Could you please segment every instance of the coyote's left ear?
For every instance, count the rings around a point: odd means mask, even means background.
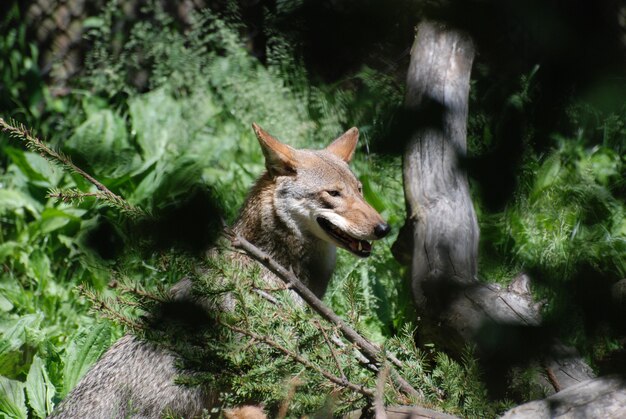
[[[347,131],[342,135],[333,141],[330,145],[326,147],[326,150],[334,154],[349,164],[354,154],[358,140],[359,132],[357,128],[353,127]]]
[[[266,168],[272,176],[287,175],[295,173],[296,162],[295,149],[281,142],[262,129],[258,124],[254,123],[252,125],[263,152],[265,159]]]

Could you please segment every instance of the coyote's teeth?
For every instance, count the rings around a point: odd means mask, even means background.
[[[358,250],[361,251],[362,251],[362,244],[360,241],[358,244]]]

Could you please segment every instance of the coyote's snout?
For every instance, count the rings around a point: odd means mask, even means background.
[[[335,265],[335,254],[337,245],[360,257],[367,257],[371,251],[370,241],[384,237],[390,230],[389,226],[363,198],[360,183],[347,166],[355,151],[359,131],[353,127],[323,150],[299,150],[282,143],[253,123],[254,129],[264,154],[267,170],[251,190],[233,230],[267,253],[279,263],[290,269],[318,296],[323,296]],[[197,417],[215,401],[216,389],[178,385],[175,379],[181,374],[179,354],[170,351],[156,343],[144,341],[129,335],[119,340],[82,379],[52,415],[58,418],[82,418],[109,419],[114,417],[159,418],[166,412],[178,417]],[[261,418],[264,414],[255,406],[229,411],[233,417]],[[184,298],[192,286],[188,279],[178,283],[172,291],[173,299]],[[230,257],[233,263],[249,264],[254,262],[243,254],[233,252]],[[262,267],[262,279],[269,283],[280,281],[268,270]]]

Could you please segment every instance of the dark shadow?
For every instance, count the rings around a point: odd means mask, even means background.
[[[85,233],[84,245],[105,261],[112,261],[125,256],[128,251],[138,251],[150,254],[156,251],[164,251],[171,249],[185,252],[192,256],[201,257],[217,240],[223,229],[222,219],[224,214],[221,204],[215,197],[214,193],[206,185],[197,185],[189,188],[189,192],[176,198],[160,209],[155,210],[153,215],[136,220],[131,219],[123,220],[122,224],[112,222],[108,217],[117,217],[117,212],[109,213],[107,209],[103,210],[95,225]],[[170,185],[176,190],[176,185]]]
[[[87,231],[84,237],[84,244],[90,249],[99,257],[106,261],[112,261],[118,258],[123,251],[124,245],[124,239],[122,234],[119,230],[110,220],[105,217],[100,217],[97,223],[94,227]]]
[[[219,325],[216,314],[204,304],[192,296],[183,296],[154,303],[148,315],[143,318],[145,326],[142,332],[144,338],[153,343],[176,353],[180,358],[177,366],[180,370],[182,383],[186,380],[198,380],[203,373],[225,382],[229,369],[220,353],[226,347],[227,335],[223,326]]]
[[[224,213],[221,206],[210,189],[205,186],[198,185],[191,188],[187,194],[157,210],[153,216],[139,221],[130,227],[132,234],[148,240],[151,248],[158,250],[164,250],[173,248],[182,250],[198,256],[217,240],[223,228],[222,221]]]
[[[380,154],[397,155],[403,155],[407,143],[416,134],[420,131],[434,130],[439,132],[443,131],[445,110],[445,106],[440,102],[434,98],[424,95],[421,103],[417,106],[410,108],[401,108],[396,110],[393,114],[393,121],[381,134],[383,135],[372,146],[372,151]]]
[[[466,283],[439,278],[423,282],[422,289],[428,303],[427,311],[419,313],[426,320],[420,327],[419,342],[437,342],[438,346],[457,357],[461,355],[467,343],[474,345],[489,394],[494,399],[512,398],[524,402],[524,395],[515,393],[511,388],[511,374],[514,368],[538,367],[545,371],[545,362],[549,359],[572,365],[571,361],[581,360],[577,350],[558,343],[567,333],[568,323],[576,321],[566,315],[575,312],[582,313],[586,338],[590,346],[611,337],[616,338],[615,331],[624,326],[624,319],[612,317],[615,307],[611,305],[610,282],[598,283],[594,279],[578,280],[573,285],[575,298],[563,307],[563,317],[552,316],[538,325],[526,324],[522,322],[501,322],[482,311],[481,305],[490,306],[490,302],[472,300],[473,291],[486,285],[478,283]],[[460,300],[469,301],[475,312],[471,313],[466,305],[464,313],[472,318],[475,314],[480,321],[479,327],[465,330],[474,330],[469,343],[466,336],[460,336],[458,326],[452,327],[446,323],[451,308],[458,304]],[[597,371],[600,375],[613,374],[626,374],[626,349],[607,349],[607,354],[600,358]],[[545,385],[552,385],[546,378]]]

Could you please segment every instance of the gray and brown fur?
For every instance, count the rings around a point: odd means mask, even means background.
[[[268,253],[281,264],[290,269],[320,297],[324,294],[335,266],[336,245],[346,247],[326,233],[316,221],[320,217],[327,219],[355,240],[376,240],[387,234],[389,228],[380,216],[362,197],[360,184],[348,167],[357,143],[358,131],[352,128],[323,150],[296,150],[280,142],[253,123],[254,129],[265,156],[267,170],[253,186],[233,228],[235,232]],[[127,335],[114,344],[88,372],[59,406],[52,416],[56,418],[161,418],[166,411],[187,418],[196,417],[215,404],[214,392],[200,387],[184,387],[174,382],[181,375],[177,355],[155,344]],[[175,297],[188,294],[189,279],[176,284],[172,292]],[[245,255],[233,254],[233,262],[252,263]],[[279,281],[268,271],[264,270],[263,277],[268,282]],[[237,417],[249,410],[242,409]]]

